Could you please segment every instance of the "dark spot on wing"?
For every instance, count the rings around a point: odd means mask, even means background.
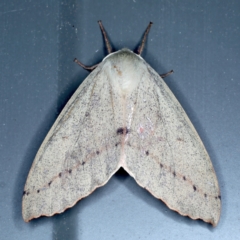
[[[23,191],[23,197],[26,193],[26,191]]]
[[[27,197],[29,194],[29,192],[26,192]]]
[[[195,185],[193,185],[193,186],[194,191],[198,190],[197,189]]]
[[[86,112],[85,115],[87,117],[90,115],[89,112]]]
[[[219,194],[218,198],[221,200],[221,196]]]
[[[160,163],[160,167],[163,168],[163,164]]]
[[[41,190],[37,190],[37,193],[41,192],[39,191]]]
[[[96,153],[98,156],[100,152],[98,151],[96,151]]]
[[[147,156],[149,155],[149,151],[147,151],[145,152]]]
[[[124,130],[123,128],[118,128],[117,131],[118,136],[119,134],[123,134]]]
[[[129,129],[125,128],[127,127],[122,128],[123,127],[117,129],[117,135],[129,134],[127,133],[129,133]]]
[[[183,139],[179,137],[176,139],[179,141],[183,141]]]
[[[186,177],[184,176],[183,175],[183,180],[186,181]]]
[[[59,177],[63,176],[62,175],[61,171],[59,174]]]
[[[175,178],[176,176],[176,172],[174,170],[173,175]]]
[[[82,164],[83,165],[86,163],[83,161]]]
[[[116,143],[115,146],[116,148],[118,145],[118,143]]]
[[[51,180],[48,184],[48,186],[50,186],[52,182]]]
[[[204,195],[205,199],[207,196],[206,192]]]
[[[69,169],[68,173],[69,171],[70,175],[72,173],[72,169]]]

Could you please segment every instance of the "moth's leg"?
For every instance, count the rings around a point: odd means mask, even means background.
[[[151,26],[151,25],[154,23],[150,22],[144,34],[141,44],[138,49],[138,53],[140,56],[142,52],[146,41],[147,36],[150,30]]]
[[[103,34],[107,49],[109,55],[112,51],[112,48],[110,44],[109,39],[108,40],[107,35],[103,26],[101,20],[99,20],[98,23],[102,32],[102,34]]]
[[[86,66],[80,62],[76,57],[74,60],[75,64],[76,63],[83,68],[87,70],[90,70],[91,71],[95,69],[98,65],[98,64],[91,66]]]
[[[168,76],[174,72],[173,70],[170,71],[164,74],[161,74],[160,77],[164,78]]]

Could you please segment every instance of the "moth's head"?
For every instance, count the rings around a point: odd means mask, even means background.
[[[140,55],[135,53],[131,50],[127,48],[124,48],[120,50],[109,54],[102,60],[105,61],[106,59],[110,59],[114,61],[118,60],[118,61],[122,60],[120,61],[132,61],[139,60],[139,59],[143,60],[141,56]]]
[[[111,83],[111,84],[116,90],[122,94],[126,95],[130,94],[133,90],[137,88],[138,83],[142,80],[142,78],[147,71],[146,62],[137,54],[126,48],[124,48],[116,52],[111,53],[103,59],[102,65],[102,69]]]
[[[116,52],[112,53],[112,48],[106,33],[101,21],[98,21],[99,25],[103,35],[106,45],[107,50],[109,54],[103,59],[103,63],[105,61],[113,60],[113,61],[117,59],[118,60],[124,60],[125,63],[133,61],[133,62],[138,60],[143,60],[140,55],[141,55],[142,52],[145,44],[146,38],[148,34],[152,24],[152,22],[150,22],[144,34],[141,44],[138,49],[138,54],[133,53],[132,51],[126,48],[123,48],[123,49]],[[74,62],[75,62],[82,67],[87,70],[89,70],[91,71],[95,69],[98,65],[98,64],[91,66],[87,66],[82,63],[77,59],[75,57]]]

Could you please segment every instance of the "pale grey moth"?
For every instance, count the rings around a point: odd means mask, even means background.
[[[137,54],[125,48],[111,54],[111,47],[101,22],[98,22],[104,36],[109,54],[101,63],[92,67],[86,67],[75,58],[75,62],[85,68],[93,70],[75,92],[64,108],[44,140],[35,158],[27,179],[23,194],[22,209],[23,219],[27,222],[34,218],[42,216],[51,216],[57,213],[61,213],[76,204],[76,202],[92,193],[95,189],[106,184],[113,174],[121,167],[133,177],[140,186],[146,189],[155,197],[162,200],[169,208],[193,219],[201,219],[216,226],[220,218],[221,200],[217,178],[209,156],[201,140],[185,112],[163,80],[155,70],[148,65],[140,55],[143,49],[146,37],[150,29],[151,22],[145,33]]]

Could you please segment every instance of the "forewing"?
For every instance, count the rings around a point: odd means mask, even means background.
[[[148,66],[148,72],[144,75],[136,92],[132,94],[137,96],[133,102],[134,108],[132,115],[131,130],[128,137],[128,141],[125,147],[126,161],[125,169],[134,177],[138,184],[145,188],[156,197],[164,201],[169,208],[174,210],[185,216],[186,215],[194,219],[201,219],[216,226],[219,220],[221,204],[220,193],[218,183],[213,166],[203,144],[188,117],[175,97],[164,82],[154,70]]]
[[[46,137],[39,150],[36,156],[28,176],[23,195],[22,209],[23,219],[27,222],[42,215],[50,216],[56,213],[61,213],[66,209],[73,206],[77,201],[88,195],[98,187],[104,185],[119,167],[118,165],[120,154],[120,150],[116,143],[116,127],[115,118],[113,112],[113,98],[110,85],[107,80],[101,65],[89,75],[89,76],[76,91],[64,108]]]

